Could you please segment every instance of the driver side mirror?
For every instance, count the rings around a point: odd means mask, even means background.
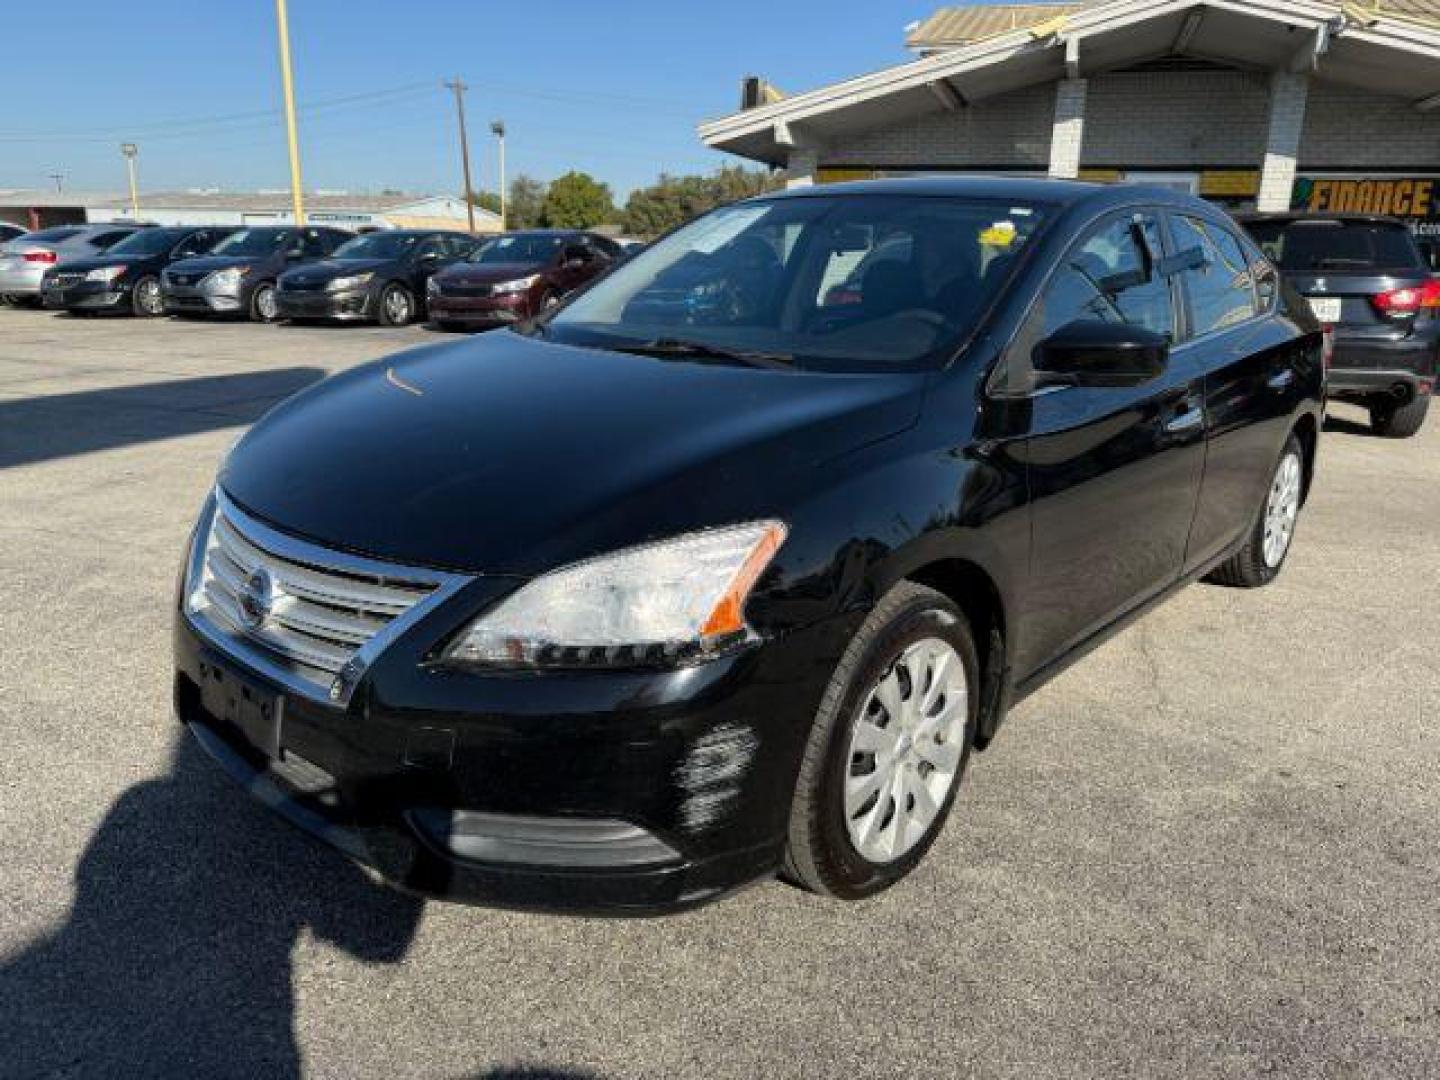
[[[1033,359],[1036,388],[1052,386],[1101,387],[1132,387],[1151,381],[1164,373],[1171,344],[1167,336],[1136,325],[1095,320],[1077,320],[1063,326],[1035,348]]]

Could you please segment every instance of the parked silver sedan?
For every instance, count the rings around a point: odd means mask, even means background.
[[[46,271],[67,260],[101,253],[144,226],[130,223],[64,225],[31,232],[0,245],[0,296],[11,302],[39,303],[42,279]]]

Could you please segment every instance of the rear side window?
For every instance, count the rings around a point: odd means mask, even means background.
[[[1181,267],[1181,278],[1189,299],[1192,336],[1199,336],[1227,328],[1253,317],[1258,308],[1249,264],[1237,238],[1216,223],[1179,215],[1172,218],[1173,233],[1177,254],[1174,261]]]
[[[1378,222],[1320,220],[1290,221],[1253,221],[1247,230],[1265,252],[1285,273],[1304,274],[1327,272],[1365,272],[1391,270],[1412,271],[1425,269],[1425,264],[1410,232],[1403,225]]]
[[[100,233],[95,235],[89,240],[93,246],[101,250],[106,250],[131,234],[135,230],[123,230]]]

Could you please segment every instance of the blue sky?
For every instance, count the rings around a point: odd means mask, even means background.
[[[940,5],[896,0],[571,0],[505,4],[459,0],[289,0],[306,187],[313,189],[451,191],[460,188],[452,106],[440,80],[458,74],[472,86],[467,100],[478,185],[494,186],[495,153],[487,122],[502,116],[508,125],[508,170],[550,178],[573,167],[592,172],[622,194],[666,171],[704,171],[728,159],[703,148],[693,134],[696,121],[734,109],[742,75],[757,73],[795,91],[906,60],[902,27]],[[121,190],[125,182],[119,140],[139,143],[141,186],[149,190],[208,186],[244,190],[288,184],[271,0],[148,0],[126,3],[66,0],[61,15],[54,4],[17,3],[7,12],[0,44],[9,108],[0,120],[0,187],[43,187],[58,170],[70,190]]]

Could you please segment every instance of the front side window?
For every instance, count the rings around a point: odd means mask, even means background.
[[[1151,214],[1125,214],[1103,224],[1067,254],[1041,297],[1039,315],[1041,337],[1046,337],[1075,321],[1097,321],[1132,324],[1174,339],[1174,311],[1170,286],[1157,267],[1162,249],[1157,222]]]
[[[982,317],[1018,255],[1039,231],[1046,216],[1042,205],[988,199],[877,195],[811,195],[737,204],[708,214],[634,256],[547,321],[542,331],[561,341],[593,347],[745,362],[770,362],[817,370],[854,371],[917,370],[941,365]]]
[[[1182,215],[1172,217],[1177,262],[1182,268],[1180,275],[1188,296],[1190,308],[1191,336],[1199,336],[1227,328],[1251,318],[1256,312],[1256,298],[1249,265],[1239,242],[1228,230],[1214,223]]]

